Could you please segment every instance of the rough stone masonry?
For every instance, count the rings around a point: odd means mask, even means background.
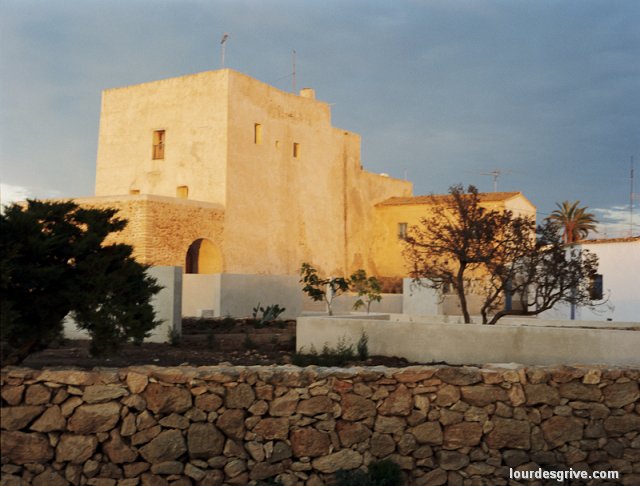
[[[389,458],[401,466],[410,485],[508,485],[508,469],[618,470],[623,484],[640,484],[640,369],[593,367],[451,367],[425,366],[396,369],[380,367],[349,369],[283,366],[261,367],[186,367],[164,368],[150,366],[87,371],[4,368],[1,373],[2,485],[218,485],[255,484],[277,478],[284,485],[318,485],[330,483],[336,471],[363,468],[374,460]]]

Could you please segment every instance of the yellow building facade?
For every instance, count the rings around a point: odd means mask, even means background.
[[[433,213],[434,207],[451,204],[449,195],[432,195],[430,196],[400,197],[393,197],[375,205],[375,221],[372,253],[374,257],[376,274],[388,277],[402,277],[407,276],[409,270],[402,255],[404,245],[403,238],[413,226],[419,226],[421,219],[426,217]],[[480,205],[488,210],[503,211],[508,210],[518,216],[531,217],[535,220],[536,214],[536,207],[520,192],[479,193]]]

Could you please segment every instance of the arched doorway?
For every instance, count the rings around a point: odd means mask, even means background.
[[[207,274],[222,273],[222,254],[216,245],[207,239],[202,238],[196,240],[190,245],[186,255],[185,268],[185,273],[200,274]]]

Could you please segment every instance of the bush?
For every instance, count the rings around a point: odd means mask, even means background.
[[[333,484],[336,486],[369,486],[372,484],[369,477],[367,472],[361,470],[357,470],[349,471],[339,470],[336,474],[336,480]]]
[[[243,343],[244,348],[248,350],[256,349],[256,345],[252,339],[250,338],[249,334],[245,334],[245,337]]]
[[[292,357],[292,363],[301,367],[313,365],[328,367],[338,367],[355,360],[355,356],[352,345],[347,346],[343,338],[341,339],[336,348],[332,348],[325,344],[320,354],[313,346],[310,349],[309,353],[295,353]]]
[[[181,345],[182,339],[182,335],[180,331],[175,327],[173,327],[169,330],[168,335],[170,345],[174,347],[178,347]]]
[[[368,338],[367,334],[363,332],[356,346],[358,357],[362,361],[367,360],[369,356],[368,343]]]
[[[345,471],[341,470],[336,473],[336,479],[333,486],[400,486],[404,484],[404,478],[400,467],[391,460],[387,459],[370,463],[367,473],[361,470],[349,471]]]
[[[209,328],[207,331],[206,340],[207,348],[211,350],[213,350],[214,349],[216,345],[215,336],[213,329]]]
[[[233,329],[236,325],[237,321],[232,317],[228,315],[223,318],[223,319],[219,320],[219,324],[218,327],[223,330],[229,330]]]
[[[49,202],[29,200],[25,206],[14,204],[6,207],[0,218],[0,299],[1,303],[0,336],[9,344],[10,352],[3,364],[18,364],[32,352],[45,348],[62,333],[64,317],[71,314],[78,326],[91,334],[91,354],[102,354],[114,351],[125,341],[141,342],[158,323],[150,300],[162,288],[146,273],[147,267],[138,263],[132,256],[132,249],[129,245],[107,242],[108,238],[126,227],[126,221],[115,217],[117,209],[83,208],[72,202]]]
[[[292,357],[292,363],[301,367],[313,365],[328,367],[337,367],[342,366],[350,362],[356,361],[356,353],[352,344],[347,344],[347,339],[342,337],[335,348],[331,348],[325,342],[321,354],[317,352],[314,346],[311,347],[308,353],[294,353]],[[357,359],[364,360],[368,358],[368,338],[364,332],[357,344]]]
[[[265,308],[259,304],[253,308],[252,318],[254,327],[258,328],[262,328],[269,323],[274,321],[278,319],[281,314],[286,311],[286,308],[281,307],[277,304],[273,305],[270,305]]]

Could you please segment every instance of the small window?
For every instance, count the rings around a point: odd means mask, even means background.
[[[188,186],[178,186],[176,189],[176,197],[184,199],[188,199]]]
[[[165,130],[157,130],[153,132],[153,147],[152,156],[153,160],[157,160],[164,159],[165,134]]]
[[[294,142],[293,145],[293,157],[295,158],[299,158],[300,154],[300,144]]]
[[[254,143],[257,144],[262,144],[262,125],[257,123],[255,124],[254,125]]]
[[[280,145],[280,141],[278,140],[276,140],[275,143],[275,148],[278,149],[279,149]]]
[[[603,274],[596,274],[591,280],[589,291],[591,300],[603,300]]]
[[[403,240],[407,238],[408,234],[407,233],[407,223],[405,222],[400,222],[402,223],[398,223],[398,238]]]
[[[140,194],[140,190],[138,189],[130,189],[129,192],[130,195],[138,195]]]

